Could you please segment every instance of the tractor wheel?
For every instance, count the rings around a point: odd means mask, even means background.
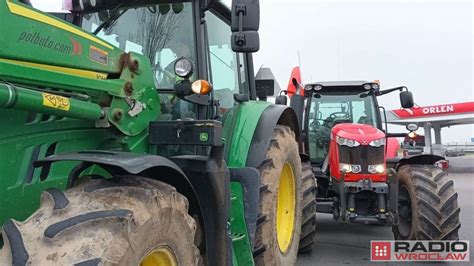
[[[306,253],[312,251],[315,239],[316,221],[316,203],[317,193],[316,180],[312,168],[311,163],[307,162],[302,164],[302,178],[303,176],[302,185],[303,196],[302,211],[302,223],[299,247],[299,253]]]
[[[43,193],[40,208],[24,222],[10,221],[6,222],[3,228],[5,246],[0,252],[0,265],[24,265],[29,263],[35,265],[197,265],[201,260],[198,249],[194,243],[196,224],[194,220],[188,213],[188,200],[171,186],[161,182],[137,176],[125,176],[107,180],[92,180],[69,190],[64,193],[56,189],[48,189]]]
[[[427,165],[405,165],[400,167],[398,172],[399,186],[399,224],[392,227],[395,240],[455,240],[459,239],[458,232],[460,225],[459,215],[460,211],[457,200],[458,196],[454,189],[453,180],[449,178],[448,174],[440,169],[439,167]]]
[[[277,126],[274,131],[271,142],[264,161],[258,168],[261,174],[261,181],[260,216],[257,222],[257,227],[254,246],[254,254],[256,265],[294,265],[296,262],[301,229],[301,221],[302,217],[301,204],[302,195],[301,186],[301,163],[299,155],[298,146],[296,142],[294,133],[287,127],[281,126]]]

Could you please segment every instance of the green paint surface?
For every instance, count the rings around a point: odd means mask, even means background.
[[[272,104],[267,102],[257,101],[250,101],[239,105],[230,110],[225,118],[223,131],[223,135],[225,139],[226,150],[228,166],[231,167],[245,167],[248,154],[254,133],[261,116],[265,109]]]
[[[120,73],[119,63],[116,59],[120,58],[121,50],[109,44],[107,47],[100,43],[86,38],[75,33],[61,28],[65,24],[74,30],[83,31],[77,27],[51,15],[40,12],[16,0],[9,0],[10,5],[18,6],[22,9],[31,10],[35,16],[24,16],[11,12],[7,4],[7,0],[2,0],[0,3],[0,32],[3,36],[0,39],[0,58],[6,58],[25,61],[64,66],[68,67],[93,70],[108,73]],[[99,54],[107,61],[92,60],[93,56]],[[46,23],[46,18],[57,23],[57,27]],[[88,36],[96,40],[94,35],[83,32]],[[38,53],[42,54],[41,58],[38,58]]]
[[[244,266],[254,265],[253,257],[252,252],[252,246],[249,241],[248,230],[245,222],[244,211],[244,202],[242,185],[237,182],[231,182],[231,236],[233,249],[236,255],[233,255],[233,264],[241,266],[246,265]]]
[[[107,131],[93,128],[94,123],[76,119],[58,119],[58,117],[35,114],[13,110],[1,110],[0,119],[4,124],[0,133],[0,180],[0,224],[4,223],[7,219],[12,218],[19,220],[24,220],[39,207],[40,194],[45,188],[56,187],[64,189],[67,183],[68,173],[79,163],[75,162],[61,162],[53,164],[50,169],[32,168],[32,158],[36,157],[40,159],[52,153],[61,153],[99,148],[112,149],[111,143],[115,137]],[[35,116],[30,122],[25,123],[31,116]],[[115,148],[121,147],[115,143]]]

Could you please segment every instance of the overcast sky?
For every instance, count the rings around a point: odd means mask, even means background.
[[[291,70],[294,66],[298,65],[298,51],[300,54],[303,82],[335,80],[380,80],[382,88],[405,85],[414,93],[415,101],[419,106],[474,101],[474,89],[473,16],[474,6],[471,1],[424,1],[402,0],[392,2],[380,0],[376,1],[338,0],[325,1],[321,0],[260,0],[261,19],[260,28],[260,51],[254,55],[255,70],[263,65],[271,68],[282,88],[286,88]],[[474,125],[456,126],[442,131],[443,142],[452,141],[468,142],[474,135]],[[383,97],[378,101],[388,109],[399,108],[398,94],[394,93]],[[52,5],[51,1],[33,0],[38,4]],[[52,1],[57,3],[60,10],[61,1]]]
[[[295,0],[289,1],[261,0],[260,51],[254,55],[256,71],[262,65],[271,68],[282,88],[286,88],[292,67],[298,64],[298,50],[300,54],[303,82],[330,80],[380,80],[383,89],[405,84],[414,94],[417,105],[429,105],[473,101],[474,68],[473,41],[473,4],[469,2],[412,2],[359,2],[309,1]],[[456,126],[442,131],[444,141],[469,141],[474,135],[474,126]],[[388,109],[399,108],[398,94],[394,93],[383,97],[378,101]]]

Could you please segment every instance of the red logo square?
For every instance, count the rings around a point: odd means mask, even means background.
[[[372,241],[371,244],[371,261],[387,261],[391,260],[391,243],[388,241]]]

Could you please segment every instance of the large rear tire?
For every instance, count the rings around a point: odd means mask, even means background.
[[[260,216],[258,220],[254,248],[254,253],[256,265],[293,265],[296,263],[301,229],[301,209],[302,205],[301,174],[301,161],[299,155],[298,147],[294,134],[289,127],[281,126],[277,126],[274,131],[270,145],[267,151],[266,158],[262,164],[258,168],[261,174],[261,185]]]
[[[399,184],[399,224],[392,227],[395,240],[459,240],[458,231],[461,225],[459,218],[460,209],[457,202],[458,196],[454,189],[453,181],[446,172],[442,171],[439,167],[427,165],[405,165],[400,167],[398,172]]]
[[[24,222],[8,221],[3,228],[5,246],[0,252],[0,265],[24,265],[28,263],[36,265],[154,265],[158,262],[162,265],[197,265],[200,260],[199,250],[194,243],[196,223],[188,213],[188,200],[171,186],[161,182],[137,176],[117,177],[111,180],[93,180],[64,192],[56,189],[49,189],[43,193],[40,208]]]
[[[315,240],[316,222],[316,207],[317,189],[316,180],[313,172],[312,167],[310,162],[306,162],[302,164],[302,189],[303,193],[302,224],[299,247],[299,253],[307,253],[312,251]]]

